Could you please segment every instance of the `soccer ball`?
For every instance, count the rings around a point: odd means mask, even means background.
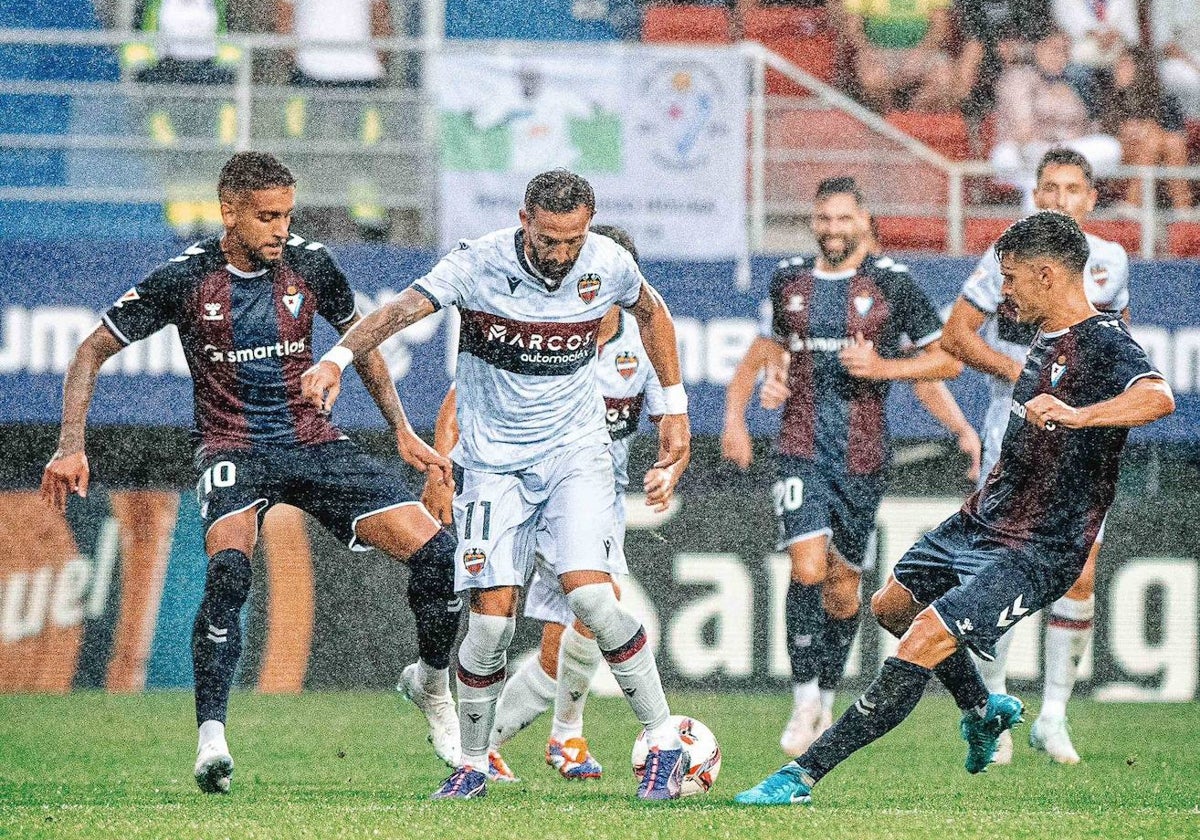
[[[680,796],[685,797],[708,792],[718,778],[722,758],[720,748],[713,734],[706,725],[691,717],[676,715],[669,719],[677,728],[685,750],[689,756],[689,766],[683,778]],[[649,746],[644,728],[634,743],[631,758],[633,772],[640,780],[644,774]]]

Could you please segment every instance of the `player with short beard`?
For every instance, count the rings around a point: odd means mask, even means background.
[[[209,559],[204,591],[191,636],[199,742],[194,772],[199,788],[208,793],[229,793],[234,764],[225,735],[228,696],[242,648],[240,614],[251,588],[251,562],[263,516],[271,505],[284,502],[306,510],[353,550],[379,549],[409,565],[408,601],[415,615],[420,659],[403,672],[412,698],[427,716],[434,749],[449,764],[457,764],[458,734],[454,702],[449,691],[448,666],[462,605],[453,588],[453,539],[421,506],[397,469],[367,456],[301,395],[300,377],[311,364],[312,328],[318,314],[343,334],[360,319],[350,285],[326,249],[289,232],[296,197],[293,174],[270,154],[246,151],[231,157],[221,172],[218,188],[225,232],[192,245],[121,296],[75,353],[65,378],[63,418],[58,449],[44,471],[42,497],[62,511],[71,492],[86,495],[90,473],[83,443],[86,418],[100,366],[124,347],[170,325],[176,325],[194,383],[196,461],[200,479],[197,490]],[[356,364],[361,379],[395,434],[398,451],[412,467],[445,481],[451,464],[413,433],[381,354],[372,351]]]
[[[645,630],[617,601],[611,576],[620,570],[612,551],[616,533],[610,441],[594,368],[600,321],[614,304],[630,311],[638,323],[647,356],[664,387],[658,468],[682,473],[690,455],[690,434],[673,322],[666,305],[641,274],[630,253],[607,237],[589,233],[596,199],[586,179],[562,169],[535,176],[527,186],[519,226],[460,243],[427,274],[348,333],[304,378],[304,392],[314,405],[326,411],[337,397],[342,367],[392,335],[445,306],[457,306],[461,316],[457,372],[459,440],[451,456],[462,469],[453,514],[459,541],[456,588],[472,591],[468,630],[458,652],[458,682],[463,764],[433,796],[460,799],[486,795],[489,741],[497,701],[507,677],[507,649],[513,636],[519,592],[537,562],[536,541],[543,538],[554,546],[541,572],[558,579],[573,613],[592,633],[652,745],[637,796],[646,799],[678,798],[688,758],[674,726]]]

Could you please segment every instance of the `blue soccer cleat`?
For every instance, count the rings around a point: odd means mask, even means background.
[[[964,713],[960,725],[961,737],[969,743],[965,767],[970,774],[985,772],[988,765],[994,761],[1000,735],[1023,721],[1023,703],[1016,697],[1004,694],[990,694],[983,717],[972,711]]]
[[[674,750],[663,750],[657,747],[652,747],[647,756],[644,773],[641,778],[637,793],[638,798],[649,800],[670,800],[679,798],[684,774],[688,766],[689,758],[687,753],[682,747]]]
[[[763,806],[790,805],[809,805],[811,801],[811,790],[815,782],[805,769],[793,762],[789,762],[757,785],[736,795],[733,799],[737,804]]]
[[[468,766],[464,766],[457,769],[450,777],[446,779],[438,790],[431,795],[431,799],[467,799],[487,796],[487,775]]]

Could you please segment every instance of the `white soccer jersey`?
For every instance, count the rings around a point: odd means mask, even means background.
[[[520,470],[537,463],[564,446],[607,442],[605,407],[596,380],[597,334],[601,318],[614,303],[628,308],[637,302],[643,278],[629,253],[607,237],[589,233],[576,264],[560,284],[552,290],[524,258],[522,228],[500,230],[473,241],[463,241],[413,286],[438,306],[458,306],[461,318],[457,372],[459,441],[450,456],[469,470],[500,473]]]
[[[637,430],[643,408],[651,417],[665,415],[666,409],[662,387],[642,344],[636,319],[628,313],[622,312],[618,332],[601,347],[598,358],[597,373],[600,391],[605,403],[608,430],[613,442],[611,450],[617,494],[621,496],[629,485],[628,462],[632,437]],[[618,504],[624,503],[618,497]]]
[[[1002,277],[998,260],[993,246],[985,254],[962,288],[961,296],[981,311],[989,315],[981,334],[992,348],[1020,362],[1024,362],[1037,329],[1031,325],[1019,323],[1005,315],[1001,289]],[[1128,274],[1129,260],[1123,246],[1086,233],[1090,254],[1084,269],[1085,292],[1090,302],[1099,310],[1120,312],[1129,306]],[[998,457],[1002,438],[1008,423],[1014,383],[999,377],[989,376],[990,401],[984,425],[984,460],[980,481],[984,481]]]

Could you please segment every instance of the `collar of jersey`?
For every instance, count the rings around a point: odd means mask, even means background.
[[[252,279],[260,277],[268,273],[270,269],[264,268],[254,272],[245,272],[235,267],[227,262],[225,268],[228,272],[241,279]]]
[[[533,279],[537,281],[548,291],[552,293],[557,292],[562,286],[562,280],[557,284],[553,284],[529,263],[524,252],[524,229],[519,227],[514,234],[514,244],[518,262],[523,271]]]
[[[814,266],[812,274],[815,278],[823,280],[845,280],[854,276],[858,272],[858,267],[835,272],[824,271],[819,269]]]

